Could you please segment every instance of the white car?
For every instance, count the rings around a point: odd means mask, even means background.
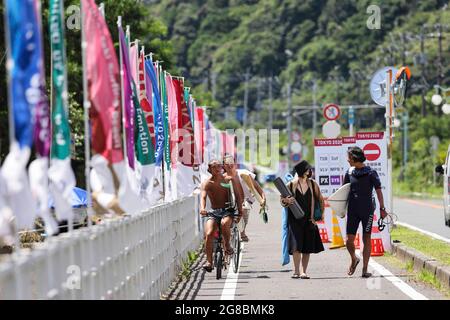
[[[444,175],[443,183],[444,185],[443,199],[444,201],[444,212],[445,224],[450,227],[450,145],[449,143],[445,164],[437,166],[435,170],[436,172]]]

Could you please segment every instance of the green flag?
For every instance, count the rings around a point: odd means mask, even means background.
[[[64,7],[63,0],[50,0],[49,21],[49,30],[51,46],[52,76],[53,99],[52,114],[52,136],[51,165],[48,172],[48,177],[50,181],[49,188],[53,198],[56,215],[59,220],[71,220],[73,217],[72,204],[72,197],[73,189],[76,184],[75,176],[71,167],[70,150],[70,129],[68,120],[67,85],[66,60],[66,53],[64,43],[64,18],[63,11]]]
[[[54,100],[52,114],[52,147],[51,158],[56,158],[62,160],[70,157],[70,130],[67,113],[67,87],[65,47],[64,46],[64,23],[62,15],[63,5],[63,0],[51,0],[50,5],[49,26],[50,30],[52,69],[52,81]]]
[[[163,108],[164,131],[165,139],[164,150],[165,156],[166,170],[169,171],[171,166],[170,142],[169,125],[169,108],[167,94],[164,72],[160,72],[160,77],[161,89]]]

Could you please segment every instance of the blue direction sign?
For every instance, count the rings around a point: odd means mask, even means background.
[[[349,125],[353,125],[354,123],[355,118],[354,109],[353,107],[350,107],[348,111],[348,123]]]

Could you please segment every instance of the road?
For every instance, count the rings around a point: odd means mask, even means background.
[[[310,299],[314,300],[345,299],[368,300],[385,299],[394,300],[417,299],[446,299],[440,293],[422,284],[410,281],[406,271],[394,266],[384,257],[377,257],[369,267],[375,276],[370,279],[361,279],[361,263],[353,277],[348,277],[346,273],[350,261],[346,249],[329,250],[328,248],[320,254],[312,255],[308,272],[311,280],[291,279],[293,268],[292,262],[285,266],[281,266],[281,208],[276,194],[270,194],[268,198],[269,212],[269,223],[264,225],[255,207],[252,211],[247,232],[251,242],[246,243],[243,251],[241,265],[237,274],[227,270],[224,279],[215,280],[215,273],[207,273],[201,268],[205,260],[204,254],[192,267],[192,272],[188,280],[181,280],[174,284],[172,290],[167,293],[169,299],[192,300],[255,300],[266,299],[271,300]]]
[[[450,227],[445,226],[444,217],[444,209],[442,200],[423,200],[403,198],[394,198],[394,212],[398,217],[398,221],[402,222],[428,232],[436,234],[447,239],[450,243]]]

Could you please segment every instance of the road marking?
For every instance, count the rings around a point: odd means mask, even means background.
[[[444,207],[442,206],[428,203],[414,200],[408,199],[400,199],[402,200],[409,203],[423,206],[430,207],[436,209],[444,209]]]
[[[406,227],[412,230],[417,231],[424,234],[441,241],[443,241],[447,243],[450,243],[450,239],[446,238],[435,233],[424,230],[414,226],[407,223],[397,221],[396,224]]]
[[[387,269],[383,266],[379,264],[372,259],[369,259],[369,266],[371,267],[387,280],[389,281],[401,291],[414,300],[429,300],[428,298],[417,291],[402,280],[394,275]],[[361,258],[360,250],[356,250],[356,254]]]
[[[238,273],[234,273],[231,262],[228,270],[227,276],[221,296],[220,300],[234,300],[239,276],[239,272],[241,265],[242,261],[243,253],[245,246],[243,242],[241,242],[241,251],[239,260],[239,264],[237,272]]]

